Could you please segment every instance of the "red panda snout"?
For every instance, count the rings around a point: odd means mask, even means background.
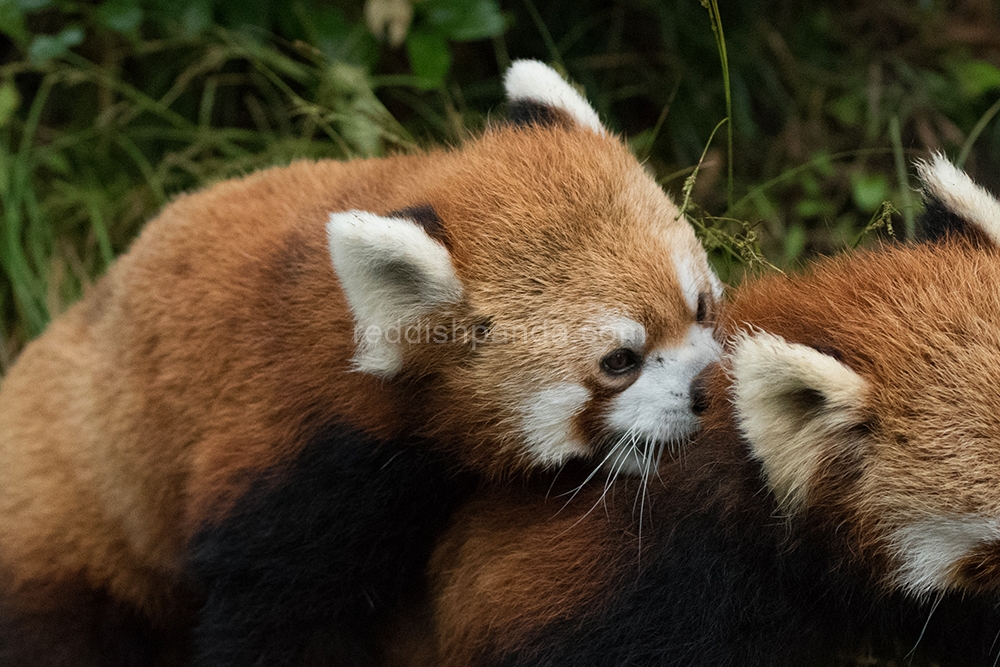
[[[581,380],[550,382],[529,393],[521,405],[521,428],[528,454],[537,466],[556,467],[570,458],[587,458],[612,474],[651,474],[664,448],[677,448],[699,428],[698,417],[694,410],[691,383],[702,370],[720,357],[721,349],[710,328],[694,322],[683,329],[678,339],[656,345],[648,343],[646,327],[629,317],[616,316],[603,319],[601,324],[583,329],[600,332],[592,342],[582,333],[580,347],[588,349],[589,365]]]
[[[640,377],[608,403],[604,424],[607,433],[605,441],[611,445],[606,466],[612,470],[634,474],[649,474],[655,471],[657,460],[664,446],[676,448],[699,428],[698,416],[693,406],[692,382],[707,366],[717,360],[722,352],[710,329],[693,324],[680,344],[655,348],[646,354]]]

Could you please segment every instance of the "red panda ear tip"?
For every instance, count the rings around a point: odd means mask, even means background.
[[[929,159],[916,161],[915,165],[922,182],[925,207],[919,226],[922,239],[933,242],[948,237],[959,237],[967,239],[980,246],[1000,246],[1000,201],[980,186],[966,173],[953,164],[942,153],[934,153]]]
[[[504,86],[510,107],[510,120],[515,125],[537,124],[541,125],[568,124],[581,127],[599,134],[607,134],[596,111],[582,95],[554,69],[537,60],[515,60],[504,75]]]

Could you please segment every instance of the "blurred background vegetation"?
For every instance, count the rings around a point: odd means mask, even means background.
[[[176,193],[219,179],[299,158],[346,158],[413,150],[431,143],[455,143],[483,126],[502,100],[500,76],[512,57],[547,60],[583,86],[608,125],[622,134],[678,202],[684,200],[723,277],[734,282],[752,266],[793,267],[809,256],[893,235],[907,238],[918,205],[910,161],[932,150],[944,151],[992,189],[1000,187],[1000,10],[994,0],[727,0],[718,5],[708,0],[293,0],[281,3],[264,0],[0,0],[0,369],[123,250],[148,218]]]

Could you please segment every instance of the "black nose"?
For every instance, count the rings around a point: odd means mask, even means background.
[[[700,416],[707,410],[709,405],[708,384],[708,369],[705,369],[696,376],[692,381],[690,386],[691,404],[691,410],[696,416]]]

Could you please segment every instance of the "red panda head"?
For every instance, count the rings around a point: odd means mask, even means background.
[[[930,234],[943,236],[938,242],[823,262],[795,282],[776,278],[741,289],[730,317],[733,396],[737,421],[780,506],[790,516],[806,515],[834,527],[889,588],[918,596],[960,590],[1000,589],[1000,255],[1000,204],[943,158],[919,166],[926,190]],[[786,316],[762,315],[793,298],[796,308]]]
[[[354,365],[358,371],[396,382],[424,383],[420,400],[427,432],[440,442],[452,442],[469,463],[494,473],[529,467],[553,468],[576,456],[597,459],[616,471],[648,471],[663,445],[683,442],[698,426],[691,404],[690,381],[722,350],[713,338],[712,313],[721,288],[684,216],[618,139],[607,132],[588,103],[554,71],[535,61],[518,61],[508,71],[505,83],[515,122],[497,125],[460,149],[435,156],[434,170],[417,181],[398,184],[414,193],[410,206],[393,212],[343,211],[330,215],[328,233],[333,264],[356,322]]]

